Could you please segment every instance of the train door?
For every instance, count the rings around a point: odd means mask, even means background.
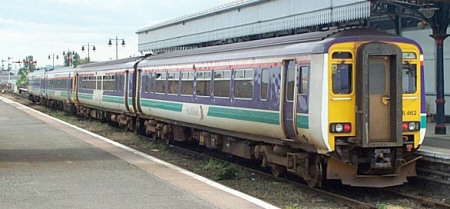
[[[283,129],[286,137],[292,139],[296,136],[293,124],[295,123],[293,118],[294,112],[294,100],[296,80],[296,71],[295,66],[296,68],[295,59],[290,60],[284,60],[282,68],[282,88],[280,98],[282,108],[281,112],[282,122]]]
[[[78,103],[80,103],[78,97],[79,87],[80,77],[78,73],[77,72],[74,76],[73,89],[74,96],[73,99],[74,103],[80,104]]]
[[[67,100],[70,104],[72,102],[71,98],[72,84],[72,74],[70,73],[68,73],[68,76],[66,81],[67,83],[66,82],[67,94]]]
[[[132,93],[129,91],[130,83],[130,71],[128,70],[126,70],[124,76],[125,76],[124,81],[124,101],[125,107],[128,112],[131,112],[130,106],[128,98],[130,97],[130,93]]]
[[[390,97],[390,56],[369,56],[369,63],[368,75],[369,83],[369,138],[373,141],[380,142],[384,142],[389,141],[390,135],[390,123],[386,121],[390,121],[390,107],[389,103]]]
[[[393,146],[402,146],[402,130],[401,126],[402,122],[402,77],[402,53],[400,48],[394,44],[380,43],[375,42],[361,45],[358,50],[357,76],[356,81],[357,125],[358,127],[356,133],[358,138],[362,138],[362,147]]]

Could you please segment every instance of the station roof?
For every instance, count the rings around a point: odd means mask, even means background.
[[[174,47],[180,47],[187,46],[198,43],[202,43],[214,41],[225,41],[233,38],[268,33],[276,31],[283,31],[338,22],[347,21],[366,18],[370,16],[370,2],[365,0],[239,0],[221,6],[196,13],[171,20],[152,26],[141,29],[137,31],[139,41],[137,49],[141,52],[146,52],[170,49]]]

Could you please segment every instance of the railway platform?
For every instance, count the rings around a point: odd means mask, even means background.
[[[419,154],[431,157],[443,159],[448,160],[450,160],[450,134],[442,135],[440,135],[434,134],[434,131],[435,123],[431,122],[427,122],[427,129],[425,138],[423,143],[419,149]],[[450,130],[450,124],[448,123],[446,124],[447,128],[448,133]]]
[[[265,202],[202,177],[190,172],[94,134],[53,118],[0,96],[0,208],[187,208],[277,208]]]

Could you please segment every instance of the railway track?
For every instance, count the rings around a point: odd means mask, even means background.
[[[287,182],[296,186],[302,190],[306,192],[313,193],[325,199],[331,199],[335,201],[339,202],[346,206],[351,208],[372,209],[377,209],[378,206],[368,203],[367,203],[354,199],[341,195],[337,194],[324,190],[315,188],[311,188],[306,185],[287,178],[277,177],[274,176],[268,172],[264,171],[261,169],[252,168],[241,163],[230,162],[229,160],[225,160],[221,157],[217,157],[210,154],[215,151],[207,152],[208,154],[203,153],[181,146],[171,144],[171,148],[176,150],[187,154],[199,156],[206,159],[212,159],[219,162],[226,163],[230,163],[242,169],[245,169],[253,173],[257,173],[276,180],[283,182]],[[222,153],[215,153],[219,155],[222,155]]]
[[[226,156],[222,153],[218,153],[213,151],[198,151],[189,149],[186,147],[180,146],[176,144],[171,144],[171,149],[175,149],[179,152],[182,152],[190,155],[194,155],[206,159],[211,159],[225,163],[230,163],[240,168],[245,169],[253,173],[257,173],[283,182],[287,182],[296,186],[307,193],[312,193],[326,200],[331,199],[344,205],[351,208],[381,208],[371,201],[367,202],[354,197],[354,193],[349,193],[343,192],[347,186],[342,190],[331,190],[311,188],[304,184],[297,181],[286,178],[276,177],[272,175],[267,171],[246,165],[246,163],[241,163],[231,162],[223,157],[217,157],[210,153],[215,153],[219,155]],[[385,194],[389,193],[391,197],[396,196],[394,197],[402,198],[415,203],[418,207],[437,208],[450,208],[450,205],[443,203],[418,197],[411,195],[388,189],[382,189],[381,192]],[[430,164],[430,166],[418,168],[418,174],[422,174],[418,177],[425,180],[431,180],[435,181],[436,179],[429,175],[428,176],[424,176],[425,171],[430,170],[428,173],[435,174],[443,174],[447,176],[446,180],[448,181],[448,170],[436,171],[436,168],[449,168],[447,160],[443,163],[431,157],[425,157],[422,161]],[[26,99],[26,96],[14,94],[17,98]],[[440,183],[444,178],[439,178]]]
[[[444,185],[450,189],[450,158],[443,156],[434,156],[429,153],[419,152],[419,154],[424,157],[417,162],[417,170],[418,178],[429,182],[433,182],[440,185]]]

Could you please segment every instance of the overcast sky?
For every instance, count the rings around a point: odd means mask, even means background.
[[[137,49],[137,30],[168,20],[228,3],[234,0],[107,0],[0,0],[0,59],[5,60],[9,57],[13,57],[12,61],[22,60],[29,55],[33,55],[39,66],[51,65],[53,61],[48,59],[49,54],[59,54],[59,60],[55,60],[55,65],[62,64],[62,52],[68,50],[78,52],[81,57],[87,57],[87,51],[81,52],[82,45],[93,44],[96,48],[95,52],[90,51],[91,61],[101,61],[115,59],[115,46],[110,47],[107,45],[109,38],[124,38],[126,43],[124,48],[119,46],[119,58],[141,55]]]

